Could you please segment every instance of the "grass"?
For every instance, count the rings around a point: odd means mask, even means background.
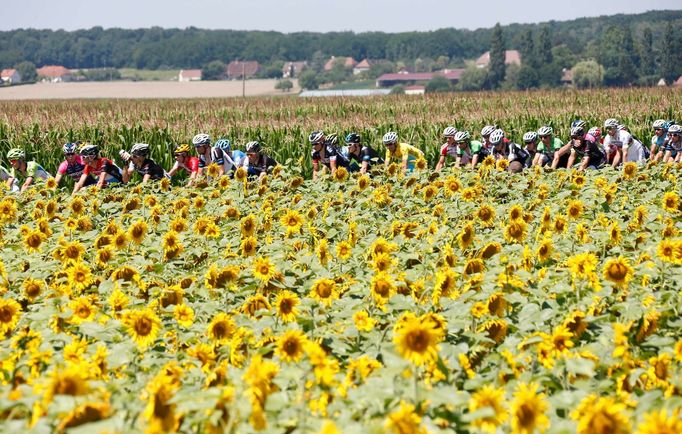
[[[122,79],[126,79],[140,81],[160,81],[177,80],[180,70],[175,69],[165,70],[148,70],[129,68],[123,68],[119,69]]]
[[[370,79],[368,80],[362,80],[349,82],[345,82],[334,85],[328,88],[328,90],[345,90],[368,89],[376,89],[376,80]]]

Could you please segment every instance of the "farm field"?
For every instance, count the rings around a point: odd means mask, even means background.
[[[73,432],[470,433],[641,433],[682,432],[682,343],[680,311],[682,304],[682,164],[656,164],[587,172],[531,170],[514,176],[488,160],[475,171],[446,169],[437,176],[432,173],[442,129],[448,124],[477,133],[485,123],[498,123],[517,141],[525,131],[550,123],[564,139],[571,121],[579,117],[594,125],[616,116],[638,136],[648,139],[653,119],[681,119],[679,91],[629,89],[582,92],[545,92],[306,100],[279,98],[176,100],[13,101],[0,103],[0,152],[20,146],[51,170],[60,161],[61,143],[78,139],[103,145],[104,155],[115,156],[120,148],[142,141],[153,144],[153,157],[169,168],[171,146],[202,132],[231,138],[237,145],[260,138],[282,165],[264,180],[216,178],[190,189],[163,182],[75,194],[47,183],[18,196],[0,190],[0,422],[2,432]],[[301,145],[313,128],[341,134],[356,130],[375,146],[389,129],[427,152],[427,166],[405,176],[394,166],[373,178],[344,173],[310,182],[310,147]]]
[[[215,98],[242,97],[242,81],[215,81],[184,82],[172,81],[136,81],[86,82],[54,83],[39,83],[28,85],[0,87],[0,100],[35,100],[58,99],[120,99],[141,98],[148,99],[171,98]],[[278,95],[283,93],[274,88],[276,80],[264,79],[246,80],[246,96]],[[292,80],[295,86],[289,94],[294,94],[299,91],[296,80]]]

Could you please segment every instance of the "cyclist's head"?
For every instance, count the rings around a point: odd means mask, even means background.
[[[607,131],[609,134],[613,135],[617,130],[618,132],[618,122],[616,119],[610,118],[605,121],[603,126]]]
[[[443,132],[443,137],[448,138],[454,138],[457,132],[457,130],[455,127],[449,126],[445,128]]]
[[[498,128],[494,125],[486,125],[481,131],[481,135],[484,139],[488,140],[489,136]]]
[[[454,139],[456,144],[468,144],[470,140],[470,133],[467,131],[458,131],[455,135]]]
[[[218,149],[220,149],[226,152],[230,152],[231,150],[231,143],[229,139],[226,139],[222,138],[215,142],[214,147]]]
[[[601,131],[599,127],[593,127],[587,132],[596,139],[599,140],[601,137]]]
[[[355,144],[360,145],[361,141],[361,139],[360,135],[354,132],[352,132],[347,135],[344,140],[348,145],[352,145]]]
[[[252,141],[247,143],[245,147],[246,153],[246,154],[250,156],[255,155],[261,154],[260,153],[262,149],[261,144],[257,141]]]
[[[314,146],[323,144],[325,139],[325,135],[324,135],[323,131],[315,131],[311,132],[308,138],[310,144]]]
[[[528,144],[532,143],[536,143],[538,139],[538,135],[537,132],[533,131],[529,131],[524,134],[523,139],[524,143]]]
[[[537,134],[540,139],[551,139],[551,138],[553,134],[553,128],[550,126],[542,126],[537,130]]]
[[[660,135],[662,133],[666,131],[668,126],[666,121],[663,119],[658,119],[653,122],[652,127],[656,133]]]
[[[8,151],[8,152],[6,156],[9,161],[12,162],[20,161],[24,161],[26,156],[24,150],[20,148],[13,148]]]
[[[585,121],[580,119],[576,119],[578,120],[574,120],[571,124],[571,128],[580,127],[584,129],[587,125]]]
[[[392,131],[384,134],[382,141],[385,146],[388,147],[392,148],[397,145],[398,137],[397,133]]]
[[[201,133],[196,135],[195,135],[192,140],[193,145],[197,148],[202,148],[206,146],[210,146],[211,142],[210,136],[207,134]]]
[[[489,139],[490,143],[497,147],[499,145],[504,143],[503,139],[505,135],[503,130],[501,129],[497,129],[492,133],[490,134]]]
[[[173,153],[176,158],[181,157],[179,158],[183,158],[189,156],[190,152],[190,148],[188,144],[179,144],[175,149]]]
[[[62,148],[64,155],[68,157],[70,156],[74,156],[77,152],[78,145],[75,143],[65,143]]]
[[[571,133],[570,131],[571,139],[583,139],[584,135],[584,128],[581,126],[578,126],[571,128]]]
[[[668,134],[675,142],[679,141],[680,137],[682,134],[682,126],[676,124],[672,124],[668,129]]]
[[[85,158],[97,158],[99,154],[99,150],[98,146],[87,143],[86,143],[81,146],[79,153]]]

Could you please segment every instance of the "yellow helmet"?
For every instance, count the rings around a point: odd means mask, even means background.
[[[174,152],[174,154],[185,153],[189,154],[190,152],[190,148],[188,144],[181,144],[177,146]]]

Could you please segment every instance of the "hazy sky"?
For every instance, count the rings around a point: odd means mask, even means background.
[[[309,31],[321,32],[351,30],[358,32],[371,31],[398,32],[416,30],[426,31],[449,27],[474,29],[482,27],[492,27],[497,21],[502,24],[519,23],[534,23],[552,20],[566,20],[580,17],[643,12],[649,10],[682,9],[682,0],[564,0],[559,2],[543,0],[452,0],[448,1],[424,0],[241,0],[237,1],[201,0],[53,0],[47,1],[23,0],[5,2],[0,9],[0,30],[23,28],[43,28],[73,30],[100,26],[104,27],[143,28],[154,26],[183,28],[191,26],[210,29],[273,30],[284,32]]]

